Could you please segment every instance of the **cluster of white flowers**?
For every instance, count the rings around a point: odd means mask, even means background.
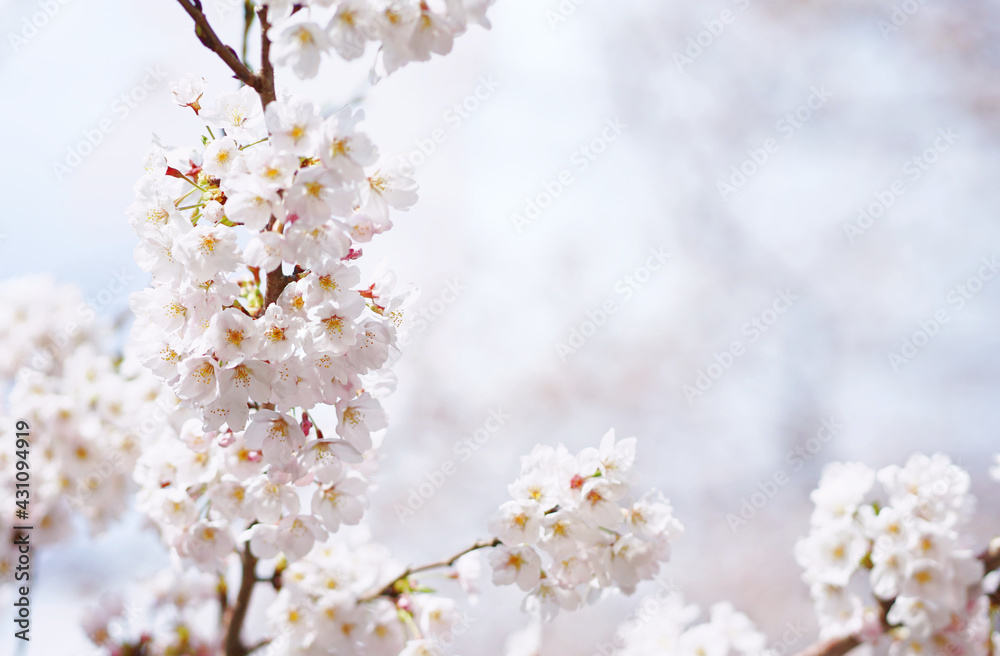
[[[0,351],[0,380],[24,379],[34,373],[43,374],[57,371],[62,361],[83,344],[97,344],[107,336],[107,325],[98,319],[94,306],[85,300],[79,288],[73,285],[56,285],[52,277],[41,275],[13,278],[0,283],[0,299],[3,299],[5,311],[0,318],[0,342],[5,346]]]
[[[692,625],[701,612],[697,606],[686,604],[680,594],[672,594],[660,605],[658,611],[641,622],[633,622],[621,637],[621,648],[614,652],[618,656],[760,656],[763,652],[767,640],[747,616],[737,611],[727,602],[717,603],[710,608],[709,621]]]
[[[144,435],[156,432],[176,408],[176,397],[145,370],[134,369],[103,350],[112,335],[108,324],[97,319],[95,308],[84,301],[80,290],[74,285],[55,286],[48,278],[27,277],[14,279],[0,287],[0,304],[13,309],[14,320],[3,327],[5,340],[10,340],[10,350],[5,350],[0,386],[4,387],[4,407],[0,407],[0,498],[6,511],[0,515],[0,535],[9,536],[17,523],[34,526],[30,542],[37,547],[55,543],[73,533],[72,513],[85,518],[90,532],[100,532],[125,511],[133,488],[132,473]],[[12,579],[19,554],[10,538],[0,540],[0,582]],[[18,448],[18,422],[24,422],[28,435],[26,448]],[[15,520],[15,501],[20,501],[28,521]],[[31,467],[24,473],[15,466],[21,459],[27,459]]]
[[[198,414],[180,425],[176,439],[157,439],[146,447],[137,476],[145,485],[142,504],[177,552],[205,568],[218,568],[237,543],[239,528],[253,526],[246,536],[256,556],[300,558],[342,524],[356,524],[362,517],[367,480],[354,467],[379,440],[387,420],[377,396],[385,390],[405,294],[391,296],[394,280],[389,272],[376,271],[377,281],[364,287],[353,261],[361,256],[360,244],[390,227],[389,206],[405,210],[416,198],[412,181],[371,167],[379,159],[373,143],[355,127],[360,116],[349,112],[324,119],[311,102],[293,99],[271,102],[264,113],[257,93],[250,87],[221,95],[212,111],[201,109],[204,81],[189,76],[174,86],[178,104],[192,108],[206,122],[209,136],[194,150],[152,149],[128,215],[140,239],[135,258],[153,277],[152,287],[132,295],[135,355]],[[325,434],[307,411],[322,403],[336,408],[336,426]],[[300,490],[312,486],[309,512],[300,511]]]
[[[258,0],[258,4],[267,6],[272,29],[275,63],[290,65],[300,78],[315,77],[323,54],[333,52],[348,61],[363,56],[369,41],[378,43],[386,71],[390,73],[411,61],[427,61],[434,54],[444,55],[451,51],[454,39],[466,31],[471,22],[489,27],[485,12],[495,0],[306,0],[299,2],[288,0]]]
[[[387,549],[370,541],[366,531],[358,529],[339,534],[335,540],[313,551],[309,558],[292,564],[280,574],[280,593],[268,610],[273,632],[284,637],[289,654],[361,653],[373,656],[420,656],[441,654],[468,626],[468,620],[464,621],[455,601],[428,592],[410,578],[403,579],[387,594],[377,594],[388,579],[404,569],[400,564],[392,560]],[[468,590],[476,575],[479,561],[475,555],[469,555],[459,560],[448,575],[459,579]]]
[[[187,654],[205,655],[224,653],[223,636],[216,630],[221,610],[218,603],[221,587],[216,576],[193,570],[181,572],[162,571],[125,595],[115,591],[105,591],[95,605],[88,609],[83,618],[82,627],[89,639],[105,653],[116,654],[145,654],[160,656]]]
[[[970,548],[968,530],[975,504],[968,473],[940,453],[930,457],[918,454],[910,458],[905,467],[888,466],[876,472],[861,463],[827,465],[818,488],[810,495],[815,504],[810,535],[796,544],[796,556],[815,601],[823,636],[832,637],[852,634],[873,642],[885,632],[890,636],[890,654],[904,656],[933,653],[960,653],[970,656],[985,655],[989,642],[988,605],[983,586],[984,564]],[[859,573],[875,600],[866,600],[851,580]]]
[[[613,429],[602,438],[599,448],[587,448],[572,456],[565,447],[536,446],[530,455],[522,458],[521,476],[508,488],[513,500],[504,503],[489,522],[489,531],[503,543],[490,554],[494,584],[515,584],[528,593],[524,608],[550,621],[561,609],[571,610],[597,600],[605,590],[615,587],[630,595],[641,580],[651,579],[658,573],[661,562],[669,559],[671,539],[683,529],[673,516],[671,507],[659,492],[652,491],[636,501],[632,499],[636,438],[616,440]]]

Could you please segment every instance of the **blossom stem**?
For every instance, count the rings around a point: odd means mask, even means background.
[[[196,190],[191,190],[188,192],[183,196],[178,199],[174,202],[176,208],[182,201],[192,194]]]
[[[491,540],[482,540],[459,552],[450,558],[415,567],[408,567],[402,574],[375,593],[360,598],[359,602],[369,602],[379,597],[392,597],[397,595],[396,584],[405,580],[413,574],[440,568],[453,566],[456,561],[466,554],[482,549],[500,546],[502,543],[498,538]]]
[[[199,185],[184,174],[180,173],[180,178],[184,180],[202,192],[207,191],[203,187]]]
[[[266,137],[251,143],[239,147],[239,151],[250,147],[267,141],[269,137]]]

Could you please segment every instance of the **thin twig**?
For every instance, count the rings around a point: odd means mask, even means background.
[[[256,644],[249,647],[246,653],[250,654],[257,650],[267,646],[273,642],[272,639],[263,639]]]
[[[368,602],[382,596],[392,597],[397,595],[395,588],[396,584],[405,580],[413,574],[440,568],[453,566],[458,559],[467,554],[480,549],[496,547],[503,544],[499,539],[479,541],[447,559],[415,567],[409,567],[399,576],[375,593],[360,598],[358,602]]]

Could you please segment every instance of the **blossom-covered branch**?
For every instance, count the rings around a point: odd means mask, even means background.
[[[857,647],[865,643],[865,633],[859,632],[837,638],[832,638],[815,644],[800,652],[797,656],[842,656]],[[982,562],[984,576],[1000,568],[1000,535],[991,540],[987,549],[980,553],[978,559]],[[888,611],[894,600],[887,600],[881,604],[880,621],[886,629],[896,626],[890,623],[887,618]]]

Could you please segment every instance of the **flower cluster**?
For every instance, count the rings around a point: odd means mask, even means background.
[[[111,654],[146,654],[160,656],[184,654],[203,655],[224,653],[224,640],[214,628],[219,619],[220,610],[218,603],[221,588],[217,577],[195,570],[176,572],[165,570],[143,583],[142,588],[131,592],[127,598],[116,592],[105,592],[97,603],[85,613],[82,624],[85,633],[94,645]]]
[[[943,455],[917,455],[910,458],[905,467],[889,466],[876,472],[861,463],[832,463],[824,471],[819,487],[810,495],[815,504],[810,535],[796,544],[796,556],[815,601],[824,636],[857,635],[872,642],[886,630],[891,639],[890,653],[902,655],[943,652],[954,649],[954,653],[985,654],[989,639],[988,604],[982,590],[983,564],[966,544],[967,531],[974,507],[969,475]],[[861,572],[876,603],[867,603],[851,584]]]
[[[636,438],[616,440],[613,429],[604,436],[598,448],[586,448],[574,456],[563,446],[555,448],[540,445],[522,460],[521,476],[507,488],[514,499],[503,504],[489,522],[489,531],[503,543],[490,554],[494,584],[515,584],[528,593],[524,607],[549,621],[562,609],[570,610],[597,599],[605,589],[615,587],[630,595],[640,581],[653,578],[670,553],[670,540],[683,529],[673,516],[671,505],[655,490],[636,500],[632,498]]]
[[[94,305],[86,301],[78,288],[72,285],[56,285],[52,277],[36,275],[14,278],[0,283],[0,299],[3,299],[5,311],[0,317],[0,342],[5,346],[0,351],[0,380],[24,379],[33,373],[44,374],[58,371],[62,361],[83,344],[97,344],[107,337],[108,327],[98,319]]]
[[[322,54],[334,52],[345,60],[353,60],[363,55],[369,42],[378,42],[386,72],[391,73],[411,61],[427,61],[434,54],[444,55],[450,52],[455,38],[466,31],[470,23],[477,23],[489,28],[485,13],[494,0],[308,0],[294,3],[290,0],[258,0],[258,4],[267,6],[275,42],[274,55],[275,63],[289,65],[299,77],[310,78],[316,76]]]
[[[146,484],[141,507],[153,517],[176,552],[207,568],[220,568],[240,537],[233,530],[253,526],[245,536],[258,557],[300,558],[342,524],[356,524],[362,517],[367,479],[354,468],[375,445],[387,422],[376,391],[383,389],[405,294],[392,296],[393,277],[385,271],[366,287],[354,262],[362,255],[360,245],[390,227],[389,207],[404,209],[416,200],[412,181],[377,168],[378,154],[370,139],[356,128],[360,115],[347,113],[323,118],[313,103],[292,99],[271,102],[263,113],[257,93],[250,87],[221,95],[211,110],[200,107],[205,81],[190,76],[173,86],[178,104],[195,109],[209,131],[201,147],[189,151],[153,147],[128,215],[140,239],[135,258],[153,277],[152,287],[132,295],[135,355],[198,414],[178,427],[177,439],[156,439],[145,448],[137,477]],[[308,411],[321,404],[335,407],[335,433],[324,433]],[[300,508],[307,485],[311,491],[308,511]]]
[[[714,604],[709,610],[709,621],[692,625],[700,613],[698,606],[686,604],[680,594],[672,594],[660,605],[658,610],[644,621],[633,623],[621,637],[622,648],[614,652],[618,656],[757,656],[763,653],[766,639],[747,616],[735,610],[731,604],[725,602]]]
[[[125,512],[133,486],[132,471],[144,436],[158,431],[176,408],[176,398],[146,371],[134,368],[103,350],[111,335],[110,326],[97,319],[95,308],[84,301],[80,290],[73,285],[55,286],[48,278],[28,277],[13,280],[0,288],[0,304],[14,309],[12,321],[2,328],[13,346],[4,352],[5,359],[0,384],[4,389],[5,407],[0,408],[0,501],[11,510],[0,515],[0,536],[10,536],[16,523],[33,525],[31,543],[39,547],[60,541],[72,533],[71,513],[84,517],[91,532],[100,532]],[[19,553],[7,537],[0,541],[0,582],[11,579]],[[28,493],[19,492],[16,465],[21,453],[29,460]],[[27,423],[27,449],[17,448],[17,423]],[[17,499],[30,521],[16,522],[12,513]]]
[[[309,558],[292,564],[280,573],[281,589],[275,601],[267,611],[274,633],[285,636],[288,654],[362,653],[373,656],[422,656],[439,654],[467,629],[468,620],[464,622],[454,600],[427,592],[409,578],[400,579],[389,594],[372,594],[390,577],[404,568],[392,560],[387,549],[370,541],[365,530],[355,530],[339,534],[336,539],[315,550]],[[449,576],[460,579],[467,588],[477,571],[478,559],[474,556],[465,556],[457,562]]]

